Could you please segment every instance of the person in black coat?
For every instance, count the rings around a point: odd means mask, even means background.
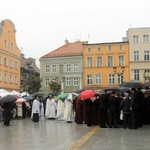
[[[26,119],[27,115],[27,106],[25,102],[23,102],[22,105],[22,119]]]
[[[108,103],[109,117],[109,128],[112,128],[113,125],[114,128],[118,128],[117,124],[118,125],[117,119],[118,113],[118,99],[119,98],[115,97],[115,92],[113,91],[110,96],[109,99]]]
[[[131,99],[129,99],[129,93],[126,93],[124,94],[125,98],[121,101],[120,106],[120,107],[123,112],[123,128],[126,129],[128,125],[129,130],[130,128],[131,130],[131,112],[130,108],[131,104]]]
[[[103,91],[103,94],[99,96],[98,103],[99,107],[99,111],[100,115],[99,114],[100,120],[99,118],[100,122],[100,127],[103,128],[107,128],[106,124],[107,120],[108,108],[108,98],[107,91]]]
[[[12,104],[12,102],[7,102],[5,103],[1,106],[4,111],[4,125],[6,126],[10,126],[11,114],[13,109]]]
[[[138,123],[139,125],[138,120],[138,115],[140,106],[140,102],[138,92],[134,89],[136,88],[132,88],[131,91],[130,98],[131,96],[131,107],[130,105],[131,113],[131,117],[132,125],[132,129],[138,129]]]
[[[85,100],[86,110],[87,122],[87,126],[92,126],[92,112],[93,102],[90,98]]]

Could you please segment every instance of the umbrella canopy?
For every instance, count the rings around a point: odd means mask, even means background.
[[[29,100],[31,100],[35,98],[32,96],[25,96],[27,97],[22,97],[28,101]]]
[[[26,101],[26,99],[22,98],[20,98],[16,100],[16,103],[21,103]]]
[[[12,95],[6,95],[6,96],[1,99],[0,98],[0,103],[4,103],[16,100],[16,98]]]
[[[119,93],[125,93],[130,91],[130,88],[128,87],[120,87],[118,91],[116,92]]]
[[[104,91],[116,91],[120,90],[116,87],[108,87],[104,89],[102,90]]]
[[[130,82],[126,82],[123,86],[124,87],[135,88],[139,88],[144,89],[144,87],[140,82],[128,81]]]
[[[92,97],[97,94],[96,93],[94,90],[86,90],[84,91],[80,94],[80,98],[83,99],[87,99]]]
[[[56,97],[59,99],[61,99],[67,96],[69,94],[63,93],[59,95]]]

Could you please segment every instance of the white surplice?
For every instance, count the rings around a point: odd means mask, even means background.
[[[63,121],[64,115],[64,111],[65,105],[63,101],[59,99],[58,98],[57,111],[57,119],[61,121],[62,119]]]
[[[31,118],[32,118],[34,113],[39,113],[40,116],[40,104],[39,100],[34,99],[36,100],[33,101],[32,108],[32,113]]]

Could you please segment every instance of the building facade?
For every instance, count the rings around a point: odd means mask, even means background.
[[[84,88],[91,88],[98,89],[105,88],[111,86],[117,86],[121,84],[122,84],[122,77],[124,82],[129,80],[129,46],[128,42],[114,42],[112,43],[102,43],[88,44],[84,44],[83,47],[83,51],[84,71],[84,75],[83,79],[84,83]],[[116,70],[113,69],[114,66]],[[123,68],[124,70],[121,69]]]
[[[20,51],[17,45],[16,40],[16,31],[14,23],[10,20],[6,19],[8,20],[2,20],[0,24],[0,89],[4,89],[10,91],[17,90],[15,91],[20,91],[20,61],[21,63],[20,56]]]
[[[129,42],[129,52],[130,70],[130,80],[143,82],[147,82],[150,81],[150,30],[149,26],[148,28],[144,27],[146,28],[129,28],[127,32],[127,38]]]
[[[74,43],[70,43],[67,41],[65,41],[65,45],[47,54],[40,58],[40,77],[43,79],[41,91],[44,93],[48,93],[51,92],[49,86],[49,82],[53,80],[61,84],[61,92],[69,93],[74,91],[75,90],[82,89],[83,87],[83,46],[83,42],[78,41]]]
[[[27,83],[29,82],[27,82],[29,78],[30,74],[34,74],[36,77],[40,77],[40,71],[38,67],[36,65],[36,60],[32,58],[25,58],[24,54],[21,54],[21,69],[20,67],[21,71],[20,69],[21,80],[20,85],[21,83],[20,87],[20,91],[22,92],[26,92],[27,90],[28,85]]]

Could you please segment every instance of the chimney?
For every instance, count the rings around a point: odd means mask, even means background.
[[[67,45],[69,43],[67,39],[65,39],[65,45]]]

